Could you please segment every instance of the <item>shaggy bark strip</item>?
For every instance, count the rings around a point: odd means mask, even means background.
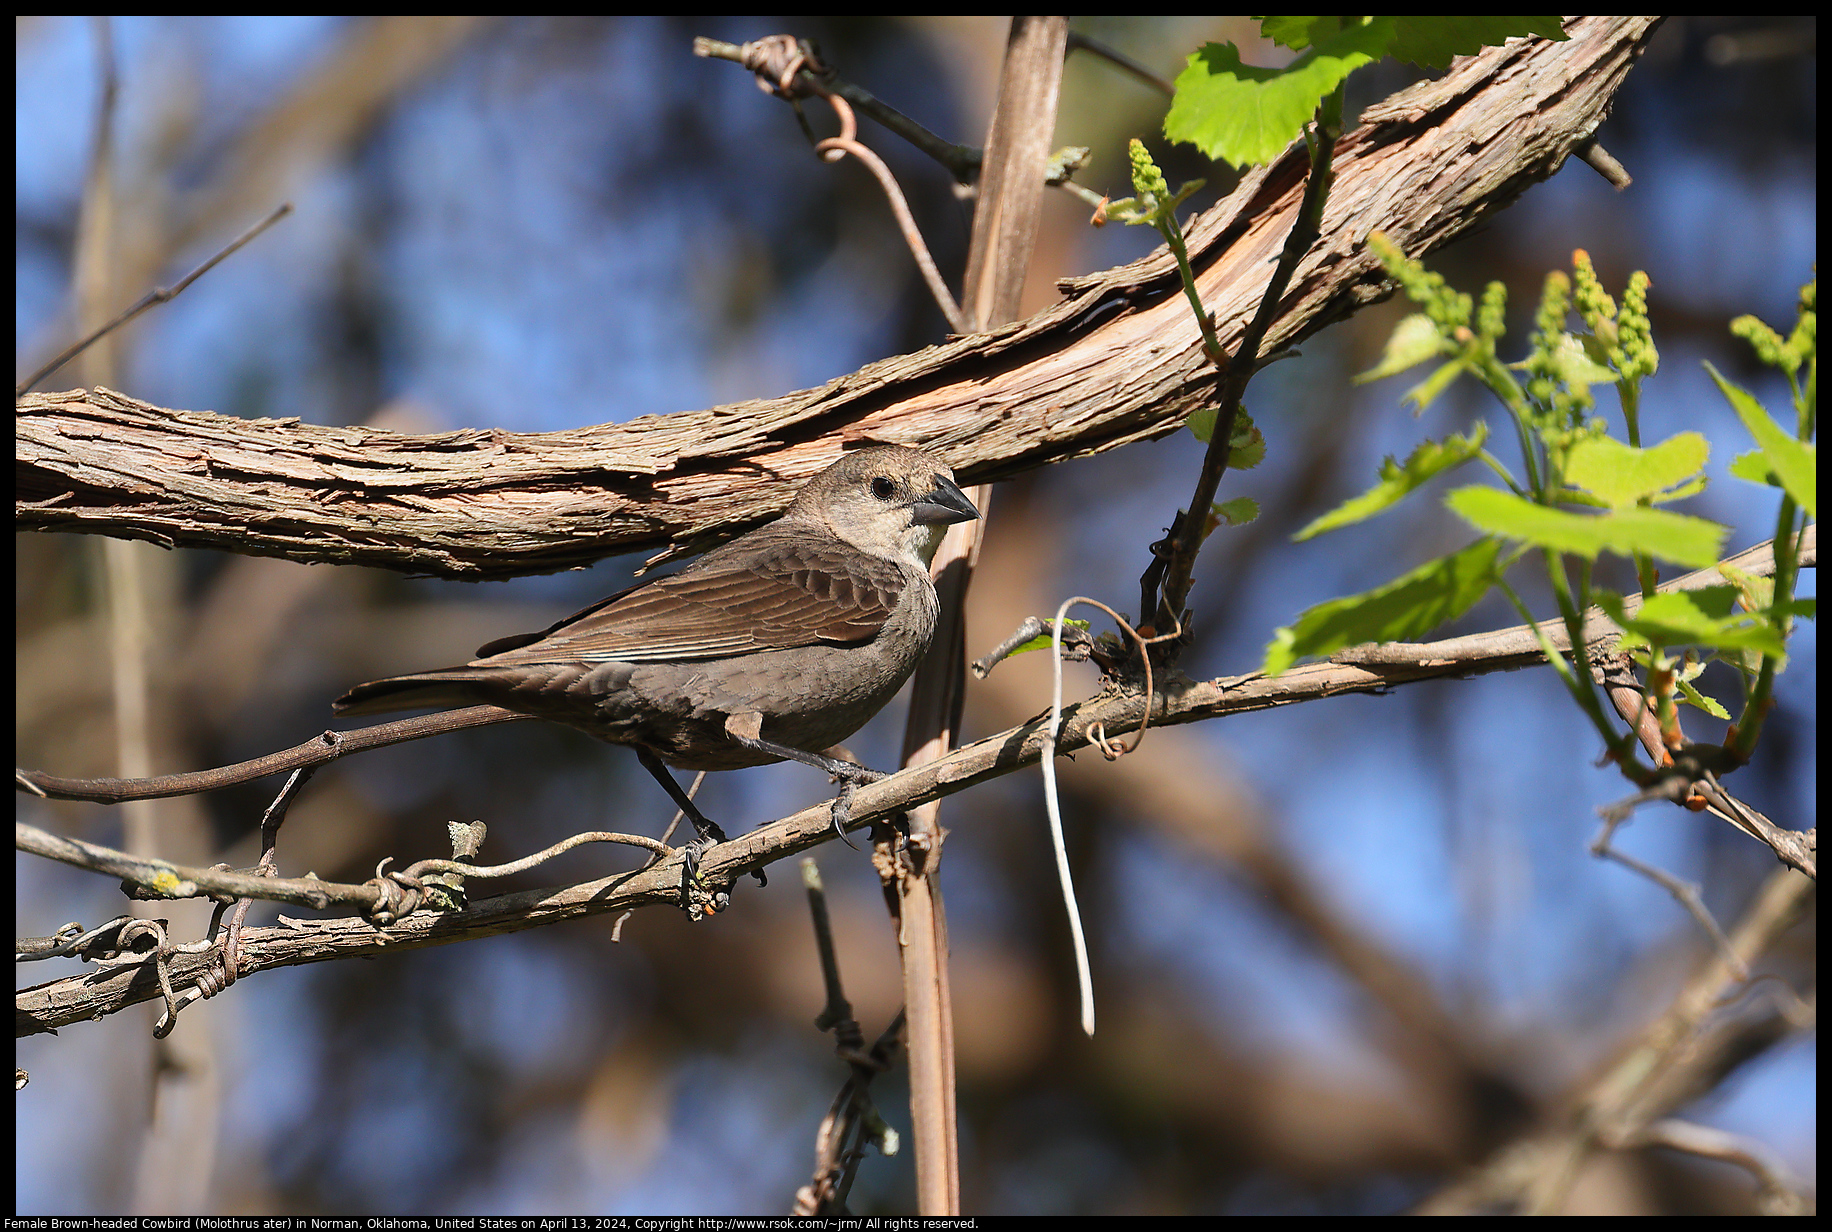
[[[160,408],[105,389],[27,395],[16,403],[17,526],[27,530],[88,532],[314,562],[349,563],[476,580],[581,568],[611,554],[679,544],[683,553],[777,515],[799,486],[836,457],[841,441],[913,444],[939,453],[967,485],[1176,431],[1214,386],[1169,256],[1162,249],[1131,265],[1063,283],[1063,302],[1021,322],[872,364],[817,389],[715,408],[538,435],[472,430],[418,436]],[[1552,174],[1594,134],[1657,19],[1589,16],[1569,22],[1570,42],[1523,39],[1458,62],[1445,77],[1404,90],[1372,108],[1336,148],[1336,175],[1319,242],[1297,271],[1265,346],[1283,348],[1390,292],[1364,240],[1380,228],[1411,255],[1427,255]],[[1301,198],[1305,157],[1301,142],[1190,224],[1187,234],[1202,294],[1230,348],[1251,316]]]

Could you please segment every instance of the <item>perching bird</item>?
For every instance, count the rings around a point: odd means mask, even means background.
[[[930,647],[939,603],[927,568],[947,525],[980,516],[944,464],[922,450],[877,445],[847,455],[807,482],[780,519],[721,546],[672,575],[639,583],[539,632],[491,641],[471,664],[360,684],[333,703],[341,715],[490,704],[574,727],[601,739],[630,747],[696,827],[699,841],[689,849],[689,875],[702,850],[726,836],[694,806],[662,763],[687,770],[728,770],[794,758],[842,780],[834,821],[839,828],[853,785],[878,775],[822,753],[850,736],[892,698]]]

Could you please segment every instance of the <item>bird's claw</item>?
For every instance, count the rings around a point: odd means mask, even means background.
[[[850,807],[852,798],[859,784],[880,781],[889,775],[859,766],[856,770],[835,773],[833,777],[840,785],[840,791],[831,804],[830,813],[834,831],[849,848],[860,850],[846,835],[846,827],[851,819]]]
[[[695,839],[680,846],[683,859],[682,905],[689,917],[696,920],[721,912],[730,904],[729,887],[714,887],[700,874],[700,862],[707,851],[728,840],[726,834],[715,824],[707,821],[703,832]],[[767,886],[767,876],[762,867],[749,870],[760,888]]]
[[[846,784],[839,795],[834,799],[830,807],[831,822],[835,833],[850,849],[859,850],[858,846],[852,842],[844,830],[850,819],[850,799],[853,789],[850,784]]]
[[[702,835],[680,847],[683,859],[682,892],[682,907],[690,919],[697,921],[723,911],[730,904],[729,888],[712,886],[701,876],[700,865],[704,853],[723,840],[725,836],[714,827],[712,833]]]

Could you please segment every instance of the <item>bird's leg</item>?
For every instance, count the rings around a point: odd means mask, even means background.
[[[696,881],[699,862],[705,851],[728,839],[722,829],[701,812],[654,752],[641,745],[634,745],[634,749],[641,764],[657,781],[695,827],[697,839],[682,846],[684,859],[683,876],[683,893],[689,893],[686,883]],[[761,881],[761,870],[757,870]]]
[[[719,826],[704,816],[661,761],[659,757],[646,747],[635,744],[634,749],[641,764],[664,789],[673,801],[694,826],[702,849],[727,840],[727,836]]]
[[[836,774],[840,789],[830,807],[832,825],[836,833],[846,845],[855,850],[859,849],[846,834],[846,826],[851,822],[850,807],[852,798],[859,783],[875,781],[887,777],[885,774],[857,766],[857,772]],[[849,763],[839,762],[835,764],[845,765]]]
[[[840,791],[831,805],[831,817],[834,830],[849,847],[857,848],[846,835],[845,828],[850,821],[850,803],[858,785],[877,781],[889,776],[853,762],[828,757],[824,755],[790,747],[732,730],[732,725],[727,723],[727,734],[744,746],[779,758],[795,760],[824,771],[839,783]]]

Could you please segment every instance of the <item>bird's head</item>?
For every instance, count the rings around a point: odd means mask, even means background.
[[[848,454],[809,481],[789,506],[786,516],[819,521],[840,539],[874,555],[917,560],[927,566],[949,524],[978,518],[979,512],[954,481],[951,470],[937,458],[921,450],[900,446],[874,446]]]

